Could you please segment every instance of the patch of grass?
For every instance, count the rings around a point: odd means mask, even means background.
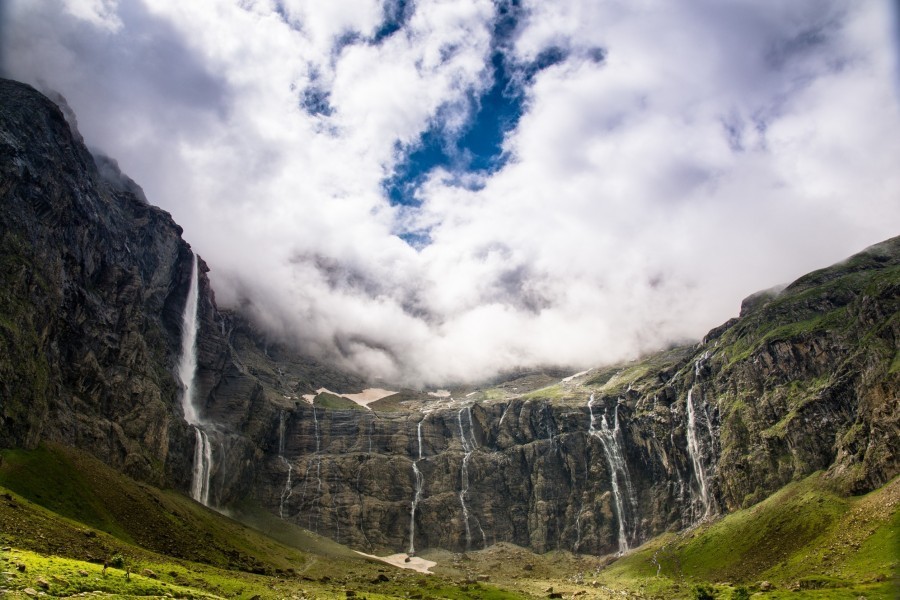
[[[585,382],[585,385],[589,387],[598,386],[603,386],[616,375],[620,368],[619,366],[612,366],[603,369],[596,373],[592,378]]]
[[[268,572],[304,564],[306,557],[297,550],[287,552],[272,540],[173,491],[164,491],[139,483],[111,469],[86,453],[55,445],[47,445],[33,451],[14,450],[3,451],[0,469],[0,484],[36,504],[43,506],[62,517],[109,534],[121,541],[171,556],[228,568],[257,572]],[[51,543],[56,536],[50,532],[44,536],[45,543],[27,528],[20,529],[19,541],[30,540],[32,550],[56,552],[72,543]]]
[[[315,396],[313,403],[314,406],[327,409],[340,410],[360,410],[365,411],[369,409],[349,399],[333,394],[324,392]]]
[[[0,487],[0,521],[4,526],[0,534],[0,598],[27,598],[25,587],[53,596],[67,596],[98,591],[105,595],[124,598],[172,596],[178,598],[276,598],[303,597],[344,599],[349,589],[371,600],[408,597],[428,589],[431,597],[500,599],[521,598],[522,594],[488,583],[473,584],[436,575],[426,576],[389,567],[380,562],[365,559],[329,540],[322,539],[315,547],[321,554],[299,554],[296,550],[272,540],[261,550],[261,559],[272,560],[278,555],[288,558],[286,566],[264,574],[252,573],[179,559],[143,549],[59,516]],[[313,534],[296,532],[293,541],[304,541]],[[226,517],[212,513],[214,519],[231,523]],[[246,536],[259,538],[259,534],[245,529]],[[103,561],[109,565],[104,576]]]
[[[598,371],[584,386],[609,396],[623,395],[629,387],[644,394],[648,393],[649,389],[657,387],[664,381],[672,377],[678,370],[682,369],[697,349],[692,345],[681,345],[651,354],[635,361],[610,366]]]
[[[505,400],[516,394],[505,389],[501,388],[488,388],[479,392],[479,399],[486,401],[500,401]]]
[[[59,514],[113,535],[125,541],[133,541],[131,535],[121,527],[104,498],[93,493],[93,488],[80,471],[67,457],[66,453],[48,446],[42,446],[34,450],[9,449],[0,451],[0,485],[5,487]]]
[[[863,497],[841,497],[831,491],[831,483],[817,474],[802,481],[791,484],[756,506],[730,514],[714,523],[702,525],[686,532],[661,536],[618,561],[601,573],[601,580],[618,589],[633,589],[639,583],[665,597],[690,598],[693,585],[714,585],[718,597],[728,597],[725,582],[734,582],[754,590],[762,580],[770,582],[774,590],[758,597],[777,598],[783,591],[792,598],[891,598],[898,591],[896,579],[900,542],[900,478]]]
[[[553,400],[566,398],[571,395],[572,391],[558,383],[553,385],[535,390],[523,395],[522,398],[530,400],[535,399],[540,399]]]
[[[650,372],[651,366],[648,362],[642,362],[637,364],[629,366],[616,374],[611,378],[600,389],[601,392],[608,395],[615,395],[619,393],[623,393],[627,387],[633,384],[641,378],[646,376]]]
[[[28,598],[24,590],[29,588],[57,597],[68,597],[76,594],[98,592],[120,596],[171,596],[194,599],[221,597],[191,586],[188,578],[183,575],[187,570],[182,567],[153,563],[127,565],[127,569],[110,567],[105,570],[98,564],[55,556],[48,556],[20,549],[12,549],[0,558],[0,563],[8,574],[0,583],[6,587],[11,598]],[[222,586],[223,580],[220,576],[211,584],[212,578],[207,576],[203,583],[221,590],[231,586]],[[150,566],[167,569],[163,580]],[[24,571],[19,571],[20,565],[24,567]],[[176,579],[185,583],[175,583]],[[179,574],[173,577],[170,572]]]
[[[428,397],[420,392],[409,390],[403,390],[395,394],[380,399],[367,405],[372,410],[378,412],[399,412],[408,410],[407,403],[418,401],[427,401]]]
[[[230,508],[229,513],[238,521],[289,547],[301,549],[319,556],[338,558],[351,558],[358,560],[358,555],[348,548],[332,540],[309,531],[293,523],[281,519],[261,507],[246,502]]]

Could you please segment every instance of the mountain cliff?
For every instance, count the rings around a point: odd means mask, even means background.
[[[221,506],[254,503],[287,520],[362,550],[472,549],[507,541],[539,551],[560,548],[596,554],[626,550],[666,530],[679,529],[759,501],[790,482],[820,470],[844,493],[862,493],[883,485],[898,473],[900,361],[900,238],[892,238],[838,265],[806,275],[782,290],[760,293],[745,300],[740,316],[711,331],[702,342],[561,380],[533,373],[487,388],[456,389],[446,398],[407,391],[362,408],[320,393],[311,404],[302,397],[324,387],[340,392],[359,391],[366,383],[268,341],[241,315],[218,310],[202,259],[198,261],[196,405],[210,444],[209,503]],[[56,105],[25,85],[0,81],[0,386],[0,447],[34,447],[45,441],[81,448],[137,479],[188,491],[197,467],[196,434],[185,420],[176,368],[181,353],[182,319],[192,282],[193,252],[169,214],[146,203],[138,186],[89,154]]]

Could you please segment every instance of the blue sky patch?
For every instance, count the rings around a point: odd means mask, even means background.
[[[467,124],[457,130],[451,130],[439,113],[414,146],[396,148],[403,156],[390,176],[384,180],[383,187],[391,205],[417,206],[422,202],[415,193],[435,168],[442,168],[458,176],[450,180],[464,186],[471,178],[462,176],[469,173],[489,174],[501,169],[508,159],[502,148],[504,137],[516,127],[523,113],[526,91],[540,71],[564,61],[568,58],[568,50],[560,47],[550,47],[541,52],[532,62],[524,63],[515,61],[511,51],[523,12],[519,1],[511,0],[497,3],[497,15],[493,24],[490,58],[485,73],[492,83],[483,90],[471,90],[467,99],[470,118]]]
[[[384,5],[383,10],[383,21],[375,33],[372,41],[376,44],[381,43],[384,39],[388,38],[403,28],[409,20],[414,12],[414,3],[409,0],[387,0]]]

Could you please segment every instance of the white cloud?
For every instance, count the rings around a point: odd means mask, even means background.
[[[118,31],[123,25],[116,15],[118,4],[118,0],[65,0],[65,7],[66,12],[77,18],[88,22],[99,28],[112,32]]]
[[[900,123],[887,7],[875,0],[863,2],[597,2],[589,0],[527,3],[512,47],[517,61],[526,63],[551,46],[567,49],[568,59],[538,73],[526,93],[525,112],[503,145],[513,159],[494,174],[470,174],[471,189],[456,187],[448,173],[436,170],[419,192],[422,207],[400,211],[389,205],[381,184],[400,156],[438,118],[452,130],[470,119],[468,97],[488,88],[494,4],[486,0],[422,1],[394,35],[373,44],[386,10],[382,2],[151,2],[62,4],[17,0],[10,3],[4,40],[5,70],[18,78],[56,88],[69,99],[87,141],[110,155],[185,227],[185,236],[209,262],[220,303],[249,299],[262,324],[369,375],[433,382],[484,377],[509,366],[569,363],[578,368],[624,357],[679,339],[698,336],[735,313],[741,297],[829,263],[898,232]],[[416,252],[393,234],[399,228],[429,229],[432,244]],[[301,107],[308,89],[331,108],[311,115]]]

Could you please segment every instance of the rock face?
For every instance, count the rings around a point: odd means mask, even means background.
[[[180,469],[182,421],[170,401],[177,392],[169,370],[179,334],[177,317],[183,303],[190,247],[180,239],[181,230],[166,213],[139,200],[134,193],[103,181],[90,154],[73,136],[59,108],[24,85],[5,81],[0,84],[0,179],[0,251],[2,270],[0,293],[0,398],[0,445],[31,447],[46,438],[90,449],[103,460],[135,476],[160,483]]]
[[[123,175],[109,158],[94,159],[56,105],[25,84],[0,79],[0,395],[0,447],[33,447],[45,439],[87,449],[109,464],[145,481],[187,489],[190,484],[195,436],[182,417],[181,390],[174,373],[180,350],[182,317],[192,271],[192,251],[168,213],[147,204],[138,185]],[[236,349],[246,344],[251,362],[259,353],[248,339],[249,329],[241,319],[219,312],[206,274],[208,267],[200,260],[200,286],[197,384],[204,418],[214,422],[214,437],[235,464],[244,464],[258,453],[254,441],[268,428],[272,412],[258,409],[266,382],[281,383],[269,359],[262,368],[238,358]],[[284,360],[286,370],[308,385],[355,385],[357,381],[304,359]],[[224,484],[250,486],[252,471],[219,474],[221,495],[230,498]],[[310,390],[295,381],[296,389]]]
[[[793,480],[824,469],[846,493],[862,493],[886,483],[900,471],[900,357],[900,238],[894,238],[835,266],[805,276],[778,293],[756,301],[742,316],[712,331],[701,344],[654,355],[645,360],[603,370],[502,401],[480,400],[486,393],[454,402],[409,404],[409,410],[392,413],[324,410],[302,405],[286,412],[282,446],[287,462],[273,457],[279,444],[273,443],[258,480],[276,483],[255,488],[261,502],[302,525],[353,546],[400,549],[409,544],[410,510],[417,483],[412,464],[418,456],[418,424],[422,422],[422,457],[416,463],[425,483],[415,513],[415,547],[474,548],[504,540],[541,551],[559,548],[591,553],[613,552],[636,544],[672,527],[681,528],[711,516],[753,504]],[[292,465],[291,486],[286,494],[287,463]],[[620,453],[624,468],[610,459]]]
[[[464,551],[506,540],[541,552],[557,548],[589,553],[619,552],[661,532],[757,502],[789,481],[823,469],[849,494],[880,487],[900,471],[900,357],[900,238],[893,238],[838,265],[805,276],[784,289],[757,294],[745,301],[740,317],[712,330],[702,342],[564,380],[544,378],[539,387],[524,378],[483,390],[458,390],[447,400],[409,392],[374,404],[374,410],[344,408],[322,396],[312,405],[301,398],[319,387],[358,392],[365,383],[266,341],[242,316],[219,311],[201,260],[196,403],[212,445],[210,503],[256,502],[281,517],[360,549],[393,551],[437,547]],[[83,448],[134,477],[186,491],[190,488],[196,438],[183,416],[175,373],[193,257],[170,215],[145,203],[139,188],[106,160],[94,161],[55,105],[27,86],[0,80],[0,447],[32,447],[47,439]]]

